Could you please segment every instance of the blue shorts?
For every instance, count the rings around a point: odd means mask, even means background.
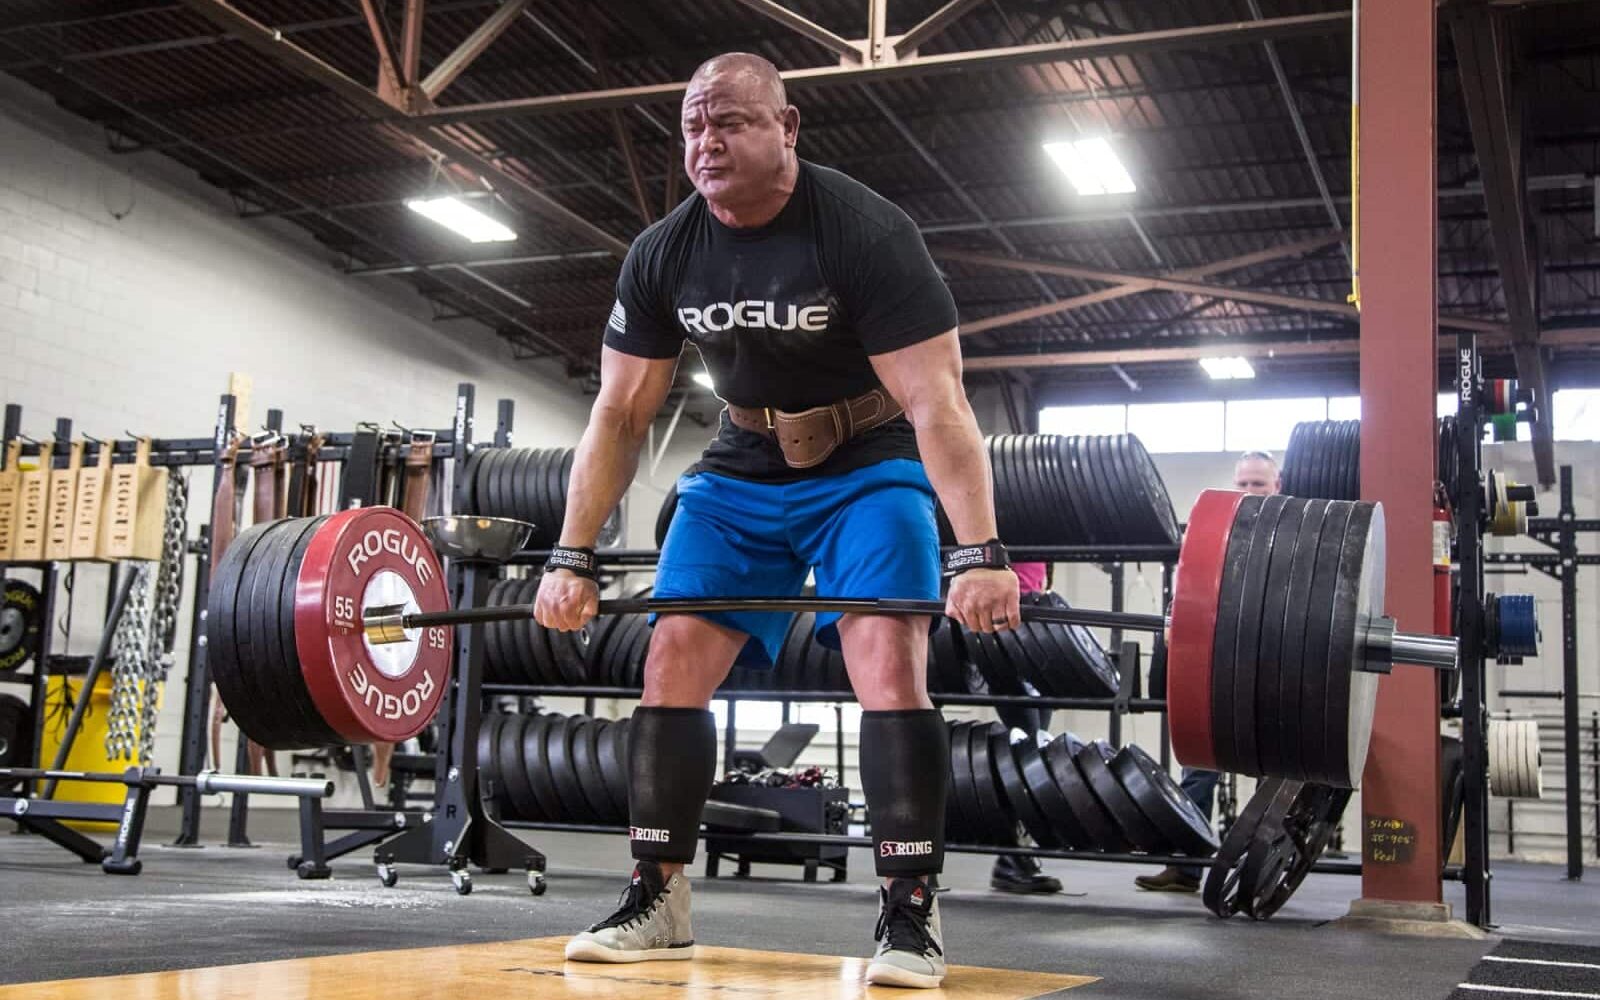
[[[835,476],[777,484],[750,482],[710,473],[683,476],[678,483],[679,503],[663,545],[654,592],[655,597],[783,597],[800,595],[809,571],[814,570],[817,595],[830,597],[938,600],[940,593],[940,564],[933,491],[920,461],[891,459]],[[701,616],[751,636],[737,659],[738,666],[769,666],[775,664],[792,615],[772,612],[720,612]],[[837,613],[818,614],[815,634],[823,644],[838,650]]]

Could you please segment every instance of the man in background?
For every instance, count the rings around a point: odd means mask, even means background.
[[[1233,478],[1233,488],[1247,493],[1264,496],[1280,493],[1279,465],[1271,454],[1264,451],[1247,451],[1236,460]],[[1201,871],[1200,866],[1169,866],[1156,875],[1137,876],[1135,881],[1138,888],[1150,891],[1193,892],[1199,890]],[[1219,772],[1184,767],[1181,788],[1210,820],[1214,810],[1216,790],[1221,776]]]

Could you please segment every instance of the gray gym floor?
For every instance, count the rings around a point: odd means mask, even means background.
[[[525,938],[569,933],[608,912],[622,887],[626,845],[614,838],[544,834],[533,840],[550,858],[549,890],[532,898],[520,872],[502,876],[477,875],[473,895],[459,898],[440,869],[405,868],[395,889],[382,889],[371,872],[370,849],[337,862],[329,882],[298,882],[283,864],[293,835],[292,814],[258,811],[251,833],[264,846],[251,850],[166,848],[177,817],[169,810],[153,810],[141,877],[109,877],[36,837],[0,832],[0,982],[20,982],[203,966],[325,954]],[[1047,862],[1071,895],[1020,899],[988,890],[989,858],[953,856],[945,882],[953,891],[943,898],[948,951],[952,962],[1099,976],[1103,980],[1070,995],[1092,998],[1446,997],[1493,942],[1388,937],[1323,926],[1344,913],[1359,887],[1349,876],[1312,876],[1285,909],[1269,923],[1213,919],[1194,896],[1137,893],[1130,880],[1144,868],[1088,862]],[[868,953],[876,906],[868,856],[858,854],[847,884],[804,884],[763,877],[792,870],[757,867],[753,880],[695,880],[696,939],[708,944],[845,955]],[[1505,936],[1580,944],[1600,944],[1600,895],[1591,884],[1567,882],[1556,867],[1504,863],[1496,867],[1495,912]],[[224,812],[207,813],[208,843],[217,843]],[[1460,886],[1446,892],[1460,908]]]

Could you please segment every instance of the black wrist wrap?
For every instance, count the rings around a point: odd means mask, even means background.
[[[944,551],[943,560],[943,576],[948,579],[968,570],[981,568],[996,569],[1006,569],[1011,567],[1010,557],[1004,545],[996,538],[977,545],[961,546]]]
[[[571,547],[556,545],[551,548],[544,565],[545,570],[563,569],[591,580],[596,579],[596,557],[593,549],[584,547]]]

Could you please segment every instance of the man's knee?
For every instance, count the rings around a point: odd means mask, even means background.
[[[702,618],[684,615],[668,615],[658,619],[650,639],[645,669],[645,689],[641,703],[647,706],[704,708],[711,694],[726,676],[746,639],[742,633]]]
[[[923,709],[931,707],[926,688],[926,668],[928,620],[922,617],[848,615],[841,619],[838,626],[847,668],[859,702],[866,711],[881,711]]]

